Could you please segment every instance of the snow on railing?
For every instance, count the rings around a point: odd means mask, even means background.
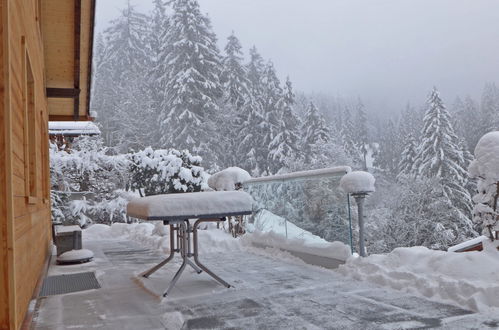
[[[352,171],[349,166],[339,166],[337,167],[325,168],[321,169],[301,171],[284,174],[276,175],[254,178],[244,182],[243,185],[251,184],[256,183],[274,181],[278,181],[282,182],[287,181],[299,179],[318,177],[326,177],[342,175],[346,174]]]

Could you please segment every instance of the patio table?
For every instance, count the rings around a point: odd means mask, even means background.
[[[164,225],[169,225],[170,243],[170,252],[168,257],[155,266],[141,274],[145,279],[172,260],[175,253],[180,253],[183,260],[182,264],[174,276],[163,295],[165,298],[175,285],[187,265],[191,266],[198,274],[204,271],[221,284],[228,288],[231,286],[199,261],[198,226],[204,222],[212,222],[225,221],[228,216],[248,215],[252,213],[253,198],[248,194],[241,191],[217,191],[213,192],[199,192],[157,195],[132,199],[127,206],[127,214],[132,217],[149,221],[163,221]]]

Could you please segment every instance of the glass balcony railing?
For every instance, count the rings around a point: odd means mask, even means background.
[[[272,232],[287,239],[302,239],[306,242],[316,244],[339,241],[352,247],[352,228],[349,196],[339,188],[339,182],[342,176],[350,171],[350,167],[336,167],[324,169],[299,172],[252,179],[243,183],[243,189],[251,195],[255,201],[255,213],[247,220],[246,230],[250,232]]]

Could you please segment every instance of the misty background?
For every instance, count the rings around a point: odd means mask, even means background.
[[[296,90],[308,93],[323,93],[335,97],[354,98],[361,97],[369,115],[378,114],[392,115],[403,110],[408,102],[418,108],[424,103],[431,88],[437,85],[445,102],[451,104],[458,95],[479,99],[485,82],[496,82],[499,75],[499,0],[419,0],[341,1],[319,0],[306,1],[286,0],[199,0],[201,11],[209,16],[218,40],[219,48],[223,49],[227,38],[233,30],[240,40],[247,57],[249,47],[255,45],[264,58],[272,60],[282,81],[289,74]],[[127,5],[127,0],[97,1],[96,22],[96,33],[103,32],[109,25],[109,21],[117,17]],[[146,13],[152,10],[153,4],[149,1],[129,1],[138,11]]]

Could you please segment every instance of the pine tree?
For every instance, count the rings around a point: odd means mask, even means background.
[[[405,139],[405,143],[403,147],[400,160],[398,165],[398,169],[399,175],[412,176],[414,175],[414,165],[418,153],[417,148],[418,144],[412,133],[408,133],[407,137]]]
[[[314,157],[313,152],[314,146],[320,145],[329,142],[329,131],[324,119],[319,112],[317,108],[313,102],[310,102],[309,106],[302,125],[302,151],[304,155],[305,163],[310,164]]]
[[[173,14],[170,20],[171,27],[168,31],[165,40],[172,47],[165,59],[169,67],[168,80],[165,89],[165,98],[163,103],[160,124],[162,137],[161,142],[164,147],[173,146],[181,149],[186,148],[204,156],[209,154],[209,149],[205,146],[210,144],[210,139],[214,138],[211,128],[207,123],[207,118],[218,110],[218,100],[221,96],[222,90],[219,79],[221,68],[219,51],[216,45],[216,38],[211,29],[209,19],[201,14],[198,2],[194,0],[174,0],[173,5]]]
[[[469,217],[471,213],[471,198],[469,193],[466,188],[467,184],[467,172],[465,168],[466,164],[462,153],[459,141],[454,131],[452,124],[451,117],[440,97],[439,93],[434,87],[427,101],[427,109],[424,119],[421,144],[420,144],[416,163],[415,167],[419,176],[430,178],[438,178],[442,187],[442,193],[450,202],[455,207],[461,211],[463,217],[455,220],[461,222],[463,226],[463,230],[471,224]]]
[[[341,132],[340,133],[342,146],[348,156],[349,155],[354,161],[355,165],[360,163],[359,153],[358,153],[355,141],[354,131],[355,131],[350,111],[348,107],[344,107],[341,118],[342,124]]]
[[[148,72],[149,87],[151,91],[154,115],[157,117],[161,111],[161,104],[165,97],[165,91],[168,79],[169,71],[169,66],[166,59],[171,47],[166,40],[167,34],[170,27],[169,17],[166,13],[166,7],[163,0],[153,0],[154,5],[150,25],[150,30],[148,38],[149,60],[149,74]],[[159,141],[159,136],[154,139]],[[154,129],[157,131],[159,130],[156,126]],[[157,120],[153,122],[157,125]]]
[[[291,80],[290,82],[289,76],[286,81],[282,100],[283,108],[277,129],[277,135],[274,137],[269,146],[270,167],[273,172],[277,173],[282,171],[289,167],[290,162],[299,157],[298,142],[299,144],[298,127],[298,119],[293,110],[293,105],[295,103]]]
[[[259,176],[261,175],[267,159],[262,159],[266,156],[267,146],[263,144],[264,129],[265,127],[263,124],[265,120],[261,114],[260,105],[252,96],[244,106],[244,110],[243,112],[246,116],[241,127],[240,135],[241,139],[237,149],[238,165],[248,171],[254,176]]]
[[[258,99],[258,96],[260,92],[260,84],[264,69],[265,69],[264,61],[262,57],[258,52],[258,51],[255,45],[249,50],[250,57],[250,61],[247,66],[248,74],[248,78],[251,84],[251,88],[253,93],[253,96]]]
[[[251,83],[248,77],[247,68],[242,64],[243,56],[242,47],[234,32],[227,38],[228,40],[225,49],[226,56],[223,60],[223,70],[221,74],[221,82],[222,82],[225,94],[225,101],[231,105],[237,113],[247,101],[249,97],[250,91],[249,87]]]
[[[395,177],[398,175],[399,164],[400,160],[400,141],[397,130],[392,120],[389,120],[383,130],[379,143],[379,149],[376,155],[374,165],[383,169]]]
[[[100,98],[99,94],[104,94],[108,100],[105,108],[101,108],[100,115],[104,135],[108,144],[119,147],[123,151],[142,147],[149,139],[151,119],[151,97],[143,72],[147,72],[148,58],[146,37],[148,33],[147,16],[136,11],[129,3],[119,17],[111,22],[110,27],[103,32],[105,50],[97,54],[101,59],[95,59],[101,63],[97,66],[106,76],[100,75],[95,77],[103,82],[112,81],[111,84],[103,84],[97,81],[94,83],[100,85],[93,97]]]
[[[360,154],[360,158],[362,159],[362,164],[363,170],[367,171],[367,153],[368,137],[367,118],[364,106],[362,102],[359,97],[357,104],[357,111],[355,121],[355,144],[356,148]]]
[[[280,82],[275,71],[273,63],[269,61],[266,66],[260,81],[261,91],[259,102],[261,104],[262,116],[264,120],[261,124],[263,127],[264,132],[262,144],[268,148],[262,152],[261,158],[266,160],[262,168],[266,174],[270,174],[272,172],[269,160],[270,144],[278,133],[279,121],[282,115],[283,107],[282,96],[283,98],[283,91],[280,86]]]
[[[481,132],[480,136],[494,130],[499,130],[499,90],[494,83],[489,83],[485,85],[482,96],[481,107]]]

